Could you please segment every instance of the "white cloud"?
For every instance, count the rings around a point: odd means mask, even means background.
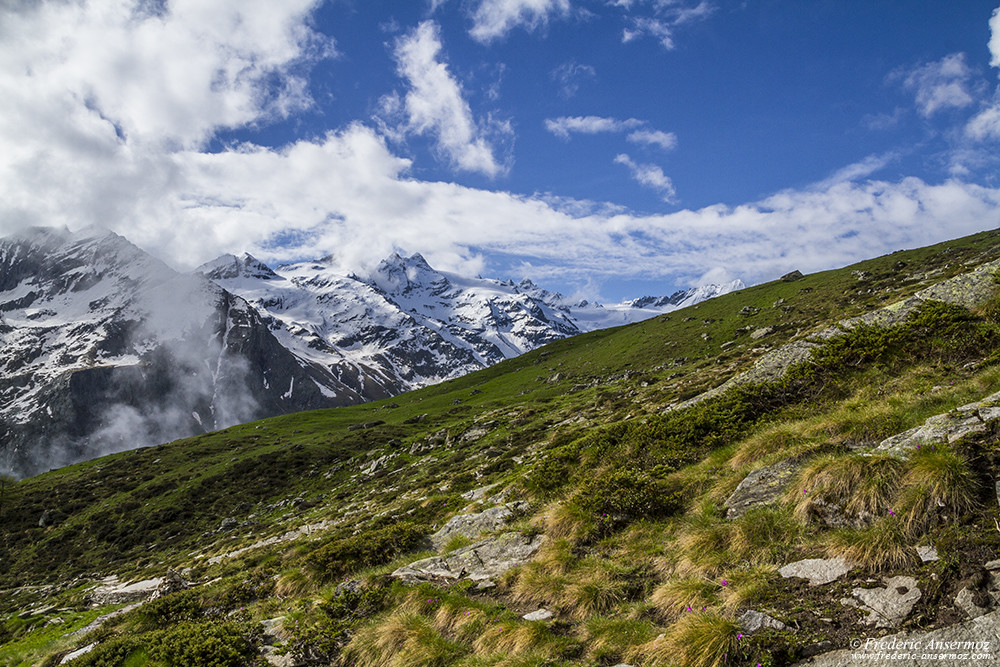
[[[813,189],[827,189],[839,184],[863,179],[881,170],[900,157],[895,151],[879,155],[871,155],[857,162],[841,168],[822,181],[813,185]]]
[[[633,161],[628,155],[623,153],[616,156],[614,162],[628,167],[634,179],[642,185],[658,191],[664,201],[670,203],[676,201],[676,192],[670,178],[665,175],[659,166],[650,164],[640,164]]]
[[[552,80],[560,84],[560,91],[563,97],[567,98],[571,98],[575,96],[579,90],[582,80],[594,78],[596,74],[595,68],[589,65],[579,64],[574,61],[570,61],[559,66],[550,73]]]
[[[571,7],[569,0],[481,0],[473,15],[473,26],[470,31],[470,35],[479,42],[488,43],[503,37],[515,27],[522,26],[530,32],[547,24],[550,15],[567,15]]]
[[[946,56],[939,61],[928,63],[917,68],[905,76],[904,85],[915,93],[915,100],[919,113],[925,117],[929,117],[942,110],[950,108],[962,108],[972,104],[973,99],[967,89],[971,72],[965,61],[965,53],[955,53]]]
[[[630,13],[627,19],[628,27],[623,29],[622,38],[624,44],[643,36],[651,36],[658,40],[665,49],[670,50],[675,49],[674,34],[676,29],[687,24],[706,19],[715,11],[715,6],[706,0],[701,1],[694,5],[689,6],[673,0],[663,1],[657,0],[653,3],[653,13],[640,16],[631,15],[633,2],[613,2],[612,5],[621,7]]]
[[[104,142],[109,131],[138,143],[163,143],[188,147],[202,144],[217,128],[238,126],[288,114],[309,104],[304,81],[295,68],[304,62],[331,53],[333,46],[308,28],[303,20],[319,0],[293,0],[277,4],[264,0],[250,0],[241,3],[201,0],[175,0],[155,14],[146,3],[108,0],[94,3],[61,2],[15,3],[2,12],[0,39],[4,46],[0,57],[0,95],[5,101],[5,127],[33,124],[33,132],[73,134],[81,142]],[[284,83],[275,90],[271,87],[278,79]]]
[[[980,141],[990,139],[1000,139],[1000,93],[998,93],[992,104],[973,117],[966,126],[966,133],[970,138]],[[988,43],[988,48],[991,55],[990,65],[1000,68],[1000,6],[993,13],[989,22],[991,37]]]
[[[620,132],[642,126],[644,122],[633,118],[622,120],[608,117],[590,116],[573,116],[545,120],[545,126],[548,131],[564,139],[568,139],[572,133],[587,134],[609,133]]]
[[[643,129],[634,131],[627,136],[627,140],[634,143],[656,146],[667,151],[674,149],[677,144],[677,138],[675,134],[656,130]]]
[[[990,65],[994,67],[1000,68],[1000,7],[993,10],[989,24],[991,31],[991,37],[988,43],[988,48],[991,55]]]
[[[435,139],[438,150],[457,168],[494,177],[506,171],[506,167],[494,157],[494,148],[487,138],[488,134],[511,135],[510,125],[490,121],[477,125],[459,84],[440,57],[442,46],[437,25],[431,21],[425,21],[396,42],[395,55],[400,76],[407,80],[409,88],[403,100],[408,130],[419,135],[432,135]]]

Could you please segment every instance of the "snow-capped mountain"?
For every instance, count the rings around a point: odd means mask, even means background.
[[[38,228],[0,241],[0,471],[24,475],[103,453],[152,444],[268,415],[364,400],[352,388],[338,382],[322,367],[302,363],[276,340],[250,304],[200,276],[180,274],[112,232],[92,229],[76,233]]]
[[[117,235],[97,228],[78,232],[36,229],[0,241],[0,471],[23,475],[106,452],[152,444],[266,416],[378,399],[461,375],[579,332],[634,322],[742,287],[740,282],[682,292],[663,298],[648,297],[611,306],[570,301],[533,283],[472,278],[433,269],[420,255],[389,257],[366,275],[343,274],[329,258],[271,268],[249,255],[225,255],[186,275],[177,272]]]

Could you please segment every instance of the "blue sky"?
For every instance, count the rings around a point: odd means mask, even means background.
[[[0,213],[0,234],[34,224],[111,227],[181,269],[226,252],[250,251],[270,263],[332,254],[345,270],[362,271],[392,251],[421,252],[438,268],[505,278],[529,277],[552,289],[608,301],[734,278],[757,283],[796,268],[807,272],[1000,226],[1000,21],[995,0],[869,2],[673,0],[308,0],[97,0],[17,3],[0,8]]]

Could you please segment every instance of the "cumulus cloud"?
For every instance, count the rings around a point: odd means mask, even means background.
[[[481,0],[472,16],[473,22],[470,34],[474,39],[482,43],[488,43],[504,37],[513,29],[520,26],[532,31],[547,24],[551,15],[567,15],[571,7],[569,0]]]
[[[991,31],[991,37],[988,43],[988,48],[991,55],[990,65],[994,67],[1000,68],[1000,7],[993,10],[989,24]]]
[[[481,173],[493,177],[505,172],[507,168],[496,159],[493,146],[487,138],[488,134],[500,135],[511,134],[510,126],[504,123],[487,121],[481,124],[477,124],[459,83],[452,75],[447,65],[440,59],[442,47],[438,26],[433,21],[425,21],[396,42],[395,56],[400,76],[407,80],[409,88],[403,100],[408,130],[416,134],[433,136],[438,149],[453,165],[462,170]]]
[[[906,74],[903,85],[915,93],[915,100],[919,113],[925,117],[929,117],[942,110],[953,108],[962,108],[973,104],[973,98],[967,90],[971,72],[966,62],[964,53],[955,53],[946,56],[939,61],[925,64]]]
[[[640,164],[635,162],[626,154],[622,153],[615,156],[614,163],[626,166],[630,171],[634,179],[642,185],[658,191],[665,202],[671,203],[676,200],[676,192],[670,178],[666,176],[659,166],[651,164]]]
[[[899,154],[894,151],[878,155],[871,155],[859,161],[841,168],[822,181],[813,185],[813,189],[826,189],[845,182],[856,181],[867,177],[881,170],[891,163],[899,158]]]

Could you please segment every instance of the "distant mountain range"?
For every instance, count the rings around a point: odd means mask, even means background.
[[[104,453],[143,446],[267,416],[378,399],[455,377],[581,332],[638,321],[744,287],[740,281],[680,291],[666,297],[646,297],[608,307],[586,302],[573,303],[532,283],[470,278],[433,269],[420,255],[388,257],[369,275],[343,275],[326,259],[271,268],[249,255],[224,255],[188,274],[177,272],[114,233],[94,228],[75,233],[51,229],[35,229],[0,240],[0,471],[22,476]]]

